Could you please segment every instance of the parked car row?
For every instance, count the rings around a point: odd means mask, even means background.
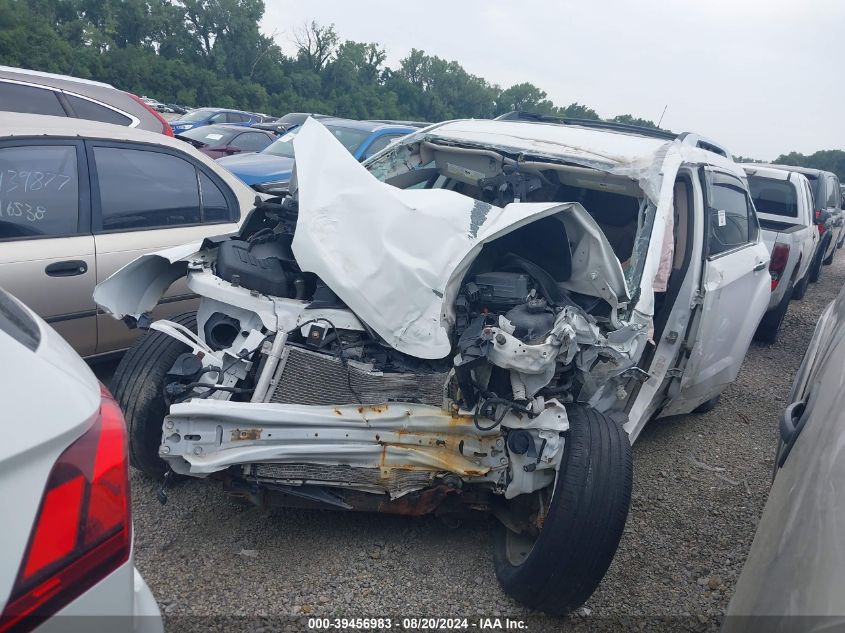
[[[845,229],[839,181],[835,174],[818,170],[778,165],[749,164],[744,166],[764,239],[771,255],[769,270],[772,280],[772,293],[767,312],[757,330],[757,339],[773,343],[782,324],[790,301],[803,299],[809,283],[818,281],[823,265],[831,265],[835,250],[841,247]]]

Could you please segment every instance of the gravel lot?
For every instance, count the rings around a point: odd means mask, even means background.
[[[304,629],[307,615],[351,617],[372,616],[505,617],[526,619],[530,631],[561,629],[561,619],[541,617],[516,604],[501,591],[493,573],[490,525],[483,521],[452,531],[434,519],[300,510],[259,511],[227,499],[215,482],[187,481],[172,489],[166,507],[156,501],[156,484],[132,472],[136,563],[166,614],[168,630]],[[567,629],[655,629],[661,621],[669,629],[714,629],[726,608],[749,548],[768,490],[776,438],[776,421],[822,308],[836,296],[845,279],[845,256],[840,252],[802,302],[792,302],[777,345],[752,344],[739,378],[712,412],[655,422],[644,430],[634,448],[635,474],[632,508],[618,553],[604,581],[583,610],[566,621]],[[227,620],[199,616],[268,616],[269,620]],[[106,379],[112,366],[100,366],[97,372]]]

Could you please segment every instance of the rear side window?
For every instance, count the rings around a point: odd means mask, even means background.
[[[268,146],[273,140],[268,135],[254,132],[248,132],[238,136],[232,143],[234,146],[239,148],[243,151],[250,152],[252,151],[257,152],[262,150]]]
[[[53,90],[5,82],[0,82],[0,110],[25,113],[59,116],[67,116]]]
[[[819,209],[826,198],[824,191],[824,180],[812,175],[805,175],[809,181],[812,197],[812,202],[814,209]]]
[[[76,148],[72,146],[33,145],[33,146],[0,147],[0,239],[7,239],[72,235],[78,233],[79,198]]]
[[[199,175],[203,216],[204,222],[223,222],[230,221],[231,216],[227,202],[223,193],[215,183],[204,173],[200,173]]]
[[[132,119],[112,109],[93,102],[89,100],[68,94],[64,94],[78,118],[108,123],[125,126],[131,125]]]
[[[829,208],[839,208],[841,205],[841,193],[838,180],[833,176],[827,176],[828,187],[827,206]]]
[[[798,196],[794,185],[790,181],[770,179],[763,177],[750,175],[748,179],[751,196],[757,212],[794,218],[798,218]]]
[[[714,255],[735,249],[757,239],[757,223],[745,192],[741,187],[717,182],[710,187],[711,196],[709,212],[709,254]]]
[[[180,157],[161,152],[127,148],[95,147],[94,152],[100,196],[102,231],[152,229],[231,221],[232,214],[225,195],[218,186],[192,163]]]
[[[163,228],[200,223],[200,207],[199,190],[195,167],[187,161],[172,155],[153,151],[103,147],[96,147],[94,151],[99,188],[103,230],[125,230]]]

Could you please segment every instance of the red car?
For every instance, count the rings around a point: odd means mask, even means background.
[[[275,134],[269,131],[233,125],[221,125],[204,126],[187,130],[176,135],[180,139],[189,143],[210,157],[217,158],[242,153],[258,152],[264,149],[277,138]]]

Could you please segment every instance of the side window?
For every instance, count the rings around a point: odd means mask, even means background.
[[[49,89],[4,82],[0,82],[0,110],[25,113],[60,116],[67,116],[54,91]]]
[[[199,176],[201,192],[201,198],[203,213],[203,220],[206,222],[229,222],[232,218],[227,201],[223,193],[215,183],[204,173],[200,172]]]
[[[126,126],[131,125],[132,119],[112,109],[103,106],[86,99],[68,94],[64,94],[78,118]]]
[[[210,117],[209,122],[212,123],[223,123],[227,122],[227,113],[222,112],[214,115]]]
[[[828,193],[828,200],[827,207],[832,208],[840,208],[841,192],[838,180],[833,176],[828,176],[827,179],[829,192]]]
[[[238,136],[232,144],[237,147],[246,152],[257,152],[262,150],[268,146],[273,140],[267,135],[254,132],[247,132]]]
[[[0,240],[41,236],[46,237],[71,235],[78,233],[79,198],[76,148],[72,146],[39,146],[0,147]]]
[[[369,158],[387,147],[391,142],[404,135],[391,134],[393,135],[384,135],[373,141],[367,149],[364,155],[364,158]]]
[[[95,147],[94,152],[99,189],[103,231],[163,228],[200,223],[200,199],[196,168],[187,161],[172,155],[153,151],[105,147]]]
[[[718,181],[713,183],[710,188],[711,199],[709,203],[708,218],[708,251],[711,256],[740,247],[757,239],[757,222],[747,194],[741,187]]]

